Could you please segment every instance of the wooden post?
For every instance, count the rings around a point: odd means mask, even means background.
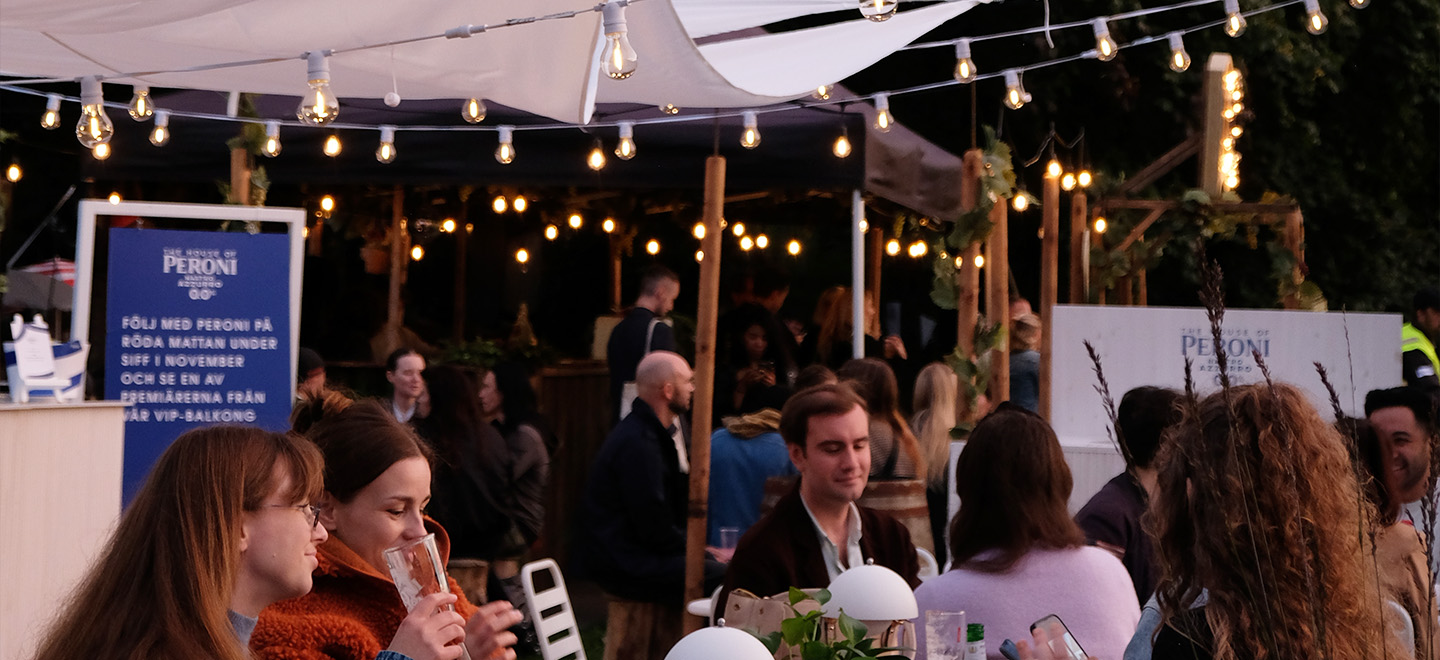
[[[1052,338],[1054,309],[1058,298],[1059,202],[1059,177],[1046,176],[1044,180],[1042,210],[1041,270],[1039,312],[1041,324],[1038,413],[1048,421],[1052,419],[1051,372],[1053,360]]]
[[[1148,305],[1147,269],[1141,268],[1137,274],[1136,282],[1137,286],[1136,298],[1135,305],[1143,307]]]
[[[1091,285],[1094,291],[1094,296],[1097,304],[1102,306],[1106,304],[1106,289],[1100,285],[1099,280],[1095,273],[1092,265],[1090,271],[1090,278]],[[1103,234],[1092,229],[1089,233],[1091,238],[1091,250],[1103,250],[1104,246],[1103,238]],[[1094,221],[1099,218],[1103,217],[1105,209],[1103,203],[1092,212],[1091,226],[1093,227]]]
[[[696,388],[692,401],[692,433],[690,455],[689,504],[687,518],[687,544],[684,603],[704,597],[703,589],[705,548],[706,544],[710,454],[710,435],[713,400],[722,229],[720,224],[723,214],[726,162],[723,156],[713,155],[706,160],[704,197],[702,221],[707,229],[701,244],[707,258],[701,261],[696,330],[695,373]],[[685,613],[684,629],[687,634],[701,627],[702,618]]]
[[[957,292],[957,349],[967,357],[974,357],[974,337],[978,316],[979,269],[975,265],[975,257],[979,255],[979,244],[973,244],[964,248],[959,269]],[[968,212],[974,210],[978,204],[979,185],[983,156],[979,149],[972,149],[963,154],[961,183],[961,211]],[[977,421],[977,412],[969,406],[967,398],[962,393],[957,410],[957,421]]]
[[[998,324],[1008,332],[1010,326],[1009,319],[1008,225],[1009,205],[1000,199],[991,210],[990,218],[994,226],[986,243],[986,315],[990,323]],[[992,373],[990,399],[995,402],[1010,400],[1010,395],[1008,334],[997,349]]]
[[[618,235],[619,230],[617,226],[616,232],[609,233],[610,274],[611,292],[611,308],[613,312],[620,313],[624,306],[621,277],[622,277],[621,239]],[[709,255],[710,251],[705,253]]]
[[[1301,267],[1304,261],[1304,252],[1303,248],[1304,234],[1303,214],[1298,208],[1286,214],[1285,219],[1284,241],[1286,248],[1290,250],[1295,259],[1295,263],[1291,275],[1293,283],[1298,284],[1303,282],[1303,273]],[[1298,294],[1286,295],[1282,302],[1285,309],[1300,309],[1300,300]]]
[[[251,171],[248,151],[242,147],[231,149],[231,198],[238,205],[250,205],[251,201],[250,193]]]
[[[401,304],[401,291],[404,280],[405,260],[408,256],[408,234],[403,216],[404,200],[403,188],[397,184],[393,189],[392,204],[391,250],[391,267],[388,298],[387,321],[385,331],[387,335],[387,352],[399,345],[399,329],[403,324],[403,310]]]
[[[465,230],[469,222],[468,205],[468,195],[462,191],[461,212],[454,232],[457,243],[455,257],[454,290],[452,304],[453,314],[452,337],[455,342],[463,342],[465,338],[467,274],[468,264],[468,251],[469,233]]]
[[[1118,277],[1116,283],[1116,304],[1123,306],[1128,306],[1133,305],[1133,295],[1132,276],[1128,274]]]
[[[1085,238],[1088,227],[1087,196],[1082,190],[1076,190],[1071,197],[1070,220],[1069,304],[1082,304],[1086,302],[1087,275],[1085,266],[1087,262],[1087,247]]]

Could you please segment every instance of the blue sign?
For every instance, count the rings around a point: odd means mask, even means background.
[[[106,303],[105,364],[105,398],[132,402],[126,413],[123,488],[123,501],[130,502],[155,461],[176,437],[192,428],[222,424],[246,424],[283,432],[288,426],[292,373],[290,335],[289,235],[113,228],[109,230],[109,260]]]

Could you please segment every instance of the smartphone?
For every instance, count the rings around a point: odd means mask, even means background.
[[[1043,629],[1053,637],[1053,630],[1057,627],[1063,631],[1063,637],[1068,656],[1073,660],[1087,660],[1088,656],[1065,625],[1058,615],[1052,614],[1033,623],[1030,629],[1033,634],[1036,629]]]
[[[775,374],[775,363],[772,361],[761,361],[757,363],[758,369],[763,372],[771,374]]]
[[[1005,639],[999,648],[1000,653],[1009,660],[1020,660],[1018,649],[1014,641],[1010,639]]]

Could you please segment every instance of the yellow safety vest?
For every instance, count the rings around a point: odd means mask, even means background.
[[[1405,323],[1402,327],[1402,354],[1414,350],[1419,350],[1427,357],[1433,367],[1440,373],[1440,361],[1437,356],[1434,346],[1428,337],[1420,330],[1409,323]]]

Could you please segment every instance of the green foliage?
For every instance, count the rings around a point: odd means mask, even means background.
[[[975,357],[965,355],[959,346],[950,354],[945,357],[945,362],[958,375],[960,394],[964,397],[970,410],[976,409],[978,398],[986,389],[994,373],[995,362],[998,349],[1004,344],[1006,329],[998,323],[988,323],[983,315],[977,320],[973,342]],[[951,431],[954,437],[964,437],[974,428],[972,423],[962,422]]]
[[[804,660],[864,660],[885,657],[903,657],[900,652],[907,649],[878,647],[873,639],[867,639],[868,630],[864,623],[841,611],[835,623],[836,639],[826,641],[823,613],[819,607],[830,600],[830,593],[822,588],[813,595],[792,586],[787,593],[787,606],[794,615],[781,621],[781,631],[758,637],[772,655],[780,651],[782,641],[791,648],[791,656]],[[803,614],[799,613],[798,606],[807,601],[813,601],[818,606]]]
[[[443,344],[439,361],[443,363],[487,370],[491,369],[501,362],[516,362],[524,365],[533,371],[538,367],[554,363],[559,359],[559,354],[552,346],[542,341],[534,343],[524,342],[500,342],[481,338],[477,338],[467,342],[449,343]]]

